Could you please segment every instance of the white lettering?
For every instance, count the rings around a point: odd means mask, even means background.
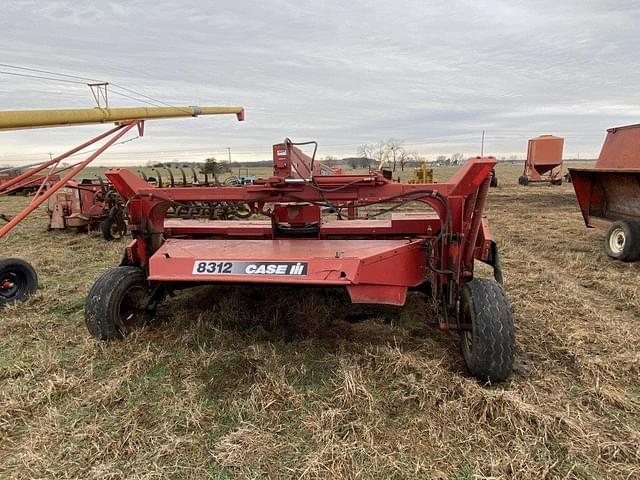
[[[253,274],[256,273],[256,269],[257,269],[256,265],[248,265],[245,269],[245,273],[249,274]]]

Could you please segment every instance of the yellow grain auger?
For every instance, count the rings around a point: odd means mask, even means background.
[[[8,221],[0,230],[0,238],[6,235],[32,212],[47,200],[95,159],[132,129],[136,127],[140,136],[144,134],[144,121],[152,119],[164,119],[182,117],[193,117],[204,115],[235,114],[239,121],[244,120],[244,109],[238,106],[228,107],[211,106],[207,107],[190,106],[180,107],[106,108],[42,110],[8,111],[0,112],[0,130],[10,130],[86,124],[115,123],[114,127],[82,144],[52,159],[30,167],[23,173],[9,179],[5,178],[0,184],[0,196],[6,195],[26,185],[37,184],[37,191],[35,197],[22,211],[13,216],[0,216]],[[23,300],[35,291],[38,285],[37,274],[30,264],[20,258],[0,258],[0,309],[4,305]],[[66,168],[58,169],[61,161],[102,140],[106,141],[84,160]],[[38,176],[38,174],[49,168],[48,173]]]

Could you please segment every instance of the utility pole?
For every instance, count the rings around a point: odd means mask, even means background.
[[[230,147],[226,147],[228,151],[228,159],[230,165],[231,163],[231,149]]]
[[[482,131],[481,149],[481,157],[485,156],[484,155],[484,146],[485,130]]]

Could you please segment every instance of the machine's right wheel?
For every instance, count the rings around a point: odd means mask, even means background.
[[[463,326],[467,328],[461,334],[461,345],[463,356],[470,373],[482,382],[498,383],[505,380],[512,371],[514,356],[515,342],[511,307],[502,286],[493,280],[477,278],[464,283],[461,291],[460,304],[460,319]]]
[[[16,258],[5,258],[0,260],[0,308],[9,304],[22,301],[35,292],[38,287],[38,277],[33,267],[24,260]]]
[[[520,185],[527,186],[529,182],[528,177],[523,175],[519,177],[518,182]]]
[[[153,319],[154,312],[148,308],[150,301],[150,291],[144,272],[141,268],[133,266],[120,266],[106,272],[93,284],[85,303],[85,323],[92,336],[99,340],[112,340],[122,338],[132,331],[145,325]]]
[[[617,221],[612,224],[605,237],[604,246],[605,253],[610,257],[621,261],[630,262],[640,260],[640,223],[631,221]]]

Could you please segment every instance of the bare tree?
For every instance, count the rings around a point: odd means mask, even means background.
[[[325,158],[321,162],[330,167],[334,167],[337,163],[337,157],[330,155],[328,155],[324,157]]]
[[[377,162],[379,169],[385,163],[388,157],[388,149],[386,143],[383,141],[379,141],[375,146],[373,159]]]
[[[389,139],[386,143],[387,156],[392,162],[392,169],[395,173],[396,169],[397,161],[399,156],[404,150],[402,146],[402,142],[398,140],[394,139]]]
[[[464,155],[461,153],[454,153],[451,157],[452,164],[456,165],[461,164],[463,163],[464,159]]]
[[[357,148],[356,152],[357,156],[365,158],[373,159],[375,155],[376,148],[375,145],[367,144],[362,144]]]

